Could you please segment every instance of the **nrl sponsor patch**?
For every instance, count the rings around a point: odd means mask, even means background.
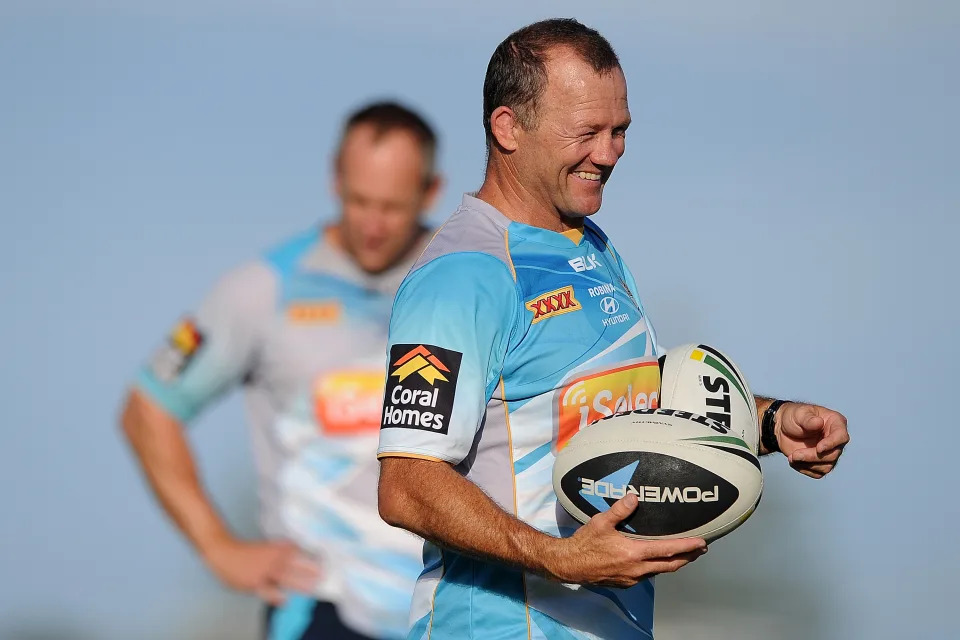
[[[580,310],[582,306],[575,296],[573,287],[569,285],[559,289],[545,293],[525,303],[526,308],[534,314],[532,321],[533,325],[552,317]]]
[[[381,428],[413,428],[447,435],[453,406],[457,381],[463,353],[432,345],[418,344],[396,344],[391,347],[389,372],[384,397]]]
[[[162,382],[172,382],[180,376],[203,345],[205,338],[192,319],[187,318],[180,321],[170,333],[167,342],[154,356],[151,365],[154,375]]]

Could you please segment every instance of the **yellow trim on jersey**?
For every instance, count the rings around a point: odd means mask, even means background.
[[[505,398],[504,381],[501,374],[500,381],[501,401],[504,407],[505,421],[508,433],[508,447],[510,451],[512,481],[513,485],[514,513],[515,517],[519,517],[518,510],[518,504],[516,486],[516,476],[514,472],[513,463],[512,429],[511,430],[508,406]]]
[[[442,573],[435,586],[431,599],[431,611],[427,634],[427,640],[430,640],[432,633],[432,626],[435,615],[435,597],[440,584],[445,574],[446,567],[445,556],[443,549],[439,548],[441,555]]]
[[[510,251],[509,244],[509,233],[508,229],[504,229],[504,235],[505,249],[508,262],[514,281],[517,282],[517,276],[516,272]]]
[[[569,239],[575,243],[573,244],[579,245],[582,240],[584,236],[584,231],[582,225],[581,227],[569,229],[560,233]]]
[[[519,519],[519,515],[518,500],[516,486],[516,475],[514,471],[512,436],[508,406],[505,395],[504,379],[501,374],[500,381],[501,401],[504,407],[505,419],[508,434],[508,447],[510,454],[510,462],[513,487],[514,509],[514,516]],[[521,571],[521,575],[523,587],[525,609],[527,620],[528,636],[528,640],[531,638],[531,622],[529,608],[525,575],[525,571]]]
[[[433,234],[428,242],[426,242],[423,248],[418,255],[417,260],[413,263],[416,264],[420,260],[427,249],[443,228],[447,222],[446,220]]]
[[[379,460],[384,458],[393,457],[419,459],[438,462],[450,463],[448,461],[438,458],[421,454],[416,454],[404,452],[385,452],[377,454],[377,459]]]

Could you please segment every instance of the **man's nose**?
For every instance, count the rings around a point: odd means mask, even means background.
[[[593,151],[590,156],[591,161],[599,167],[613,167],[623,153],[623,142],[621,138],[616,138],[610,133],[601,136],[597,136]]]

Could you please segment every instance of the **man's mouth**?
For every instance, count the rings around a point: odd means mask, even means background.
[[[583,171],[578,171],[573,173],[575,176],[585,180],[592,181],[600,181],[602,177],[600,173],[595,173]]]

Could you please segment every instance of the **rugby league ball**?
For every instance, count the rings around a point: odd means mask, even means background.
[[[558,454],[553,469],[553,485],[560,504],[577,522],[586,523],[593,516],[606,510],[630,491],[638,496],[638,508],[617,526],[628,537],[644,539],[702,537],[709,542],[735,529],[751,515],[759,501],[762,489],[762,475],[759,461],[753,449],[727,425],[707,417],[676,409],[645,409],[607,417],[577,433]]]
[[[704,344],[689,344],[671,349],[660,359],[661,377],[660,407],[684,410],[716,420],[729,426],[733,435],[743,440],[754,453],[758,453],[759,439],[759,424],[755,400],[744,375],[733,361],[718,349]]]

